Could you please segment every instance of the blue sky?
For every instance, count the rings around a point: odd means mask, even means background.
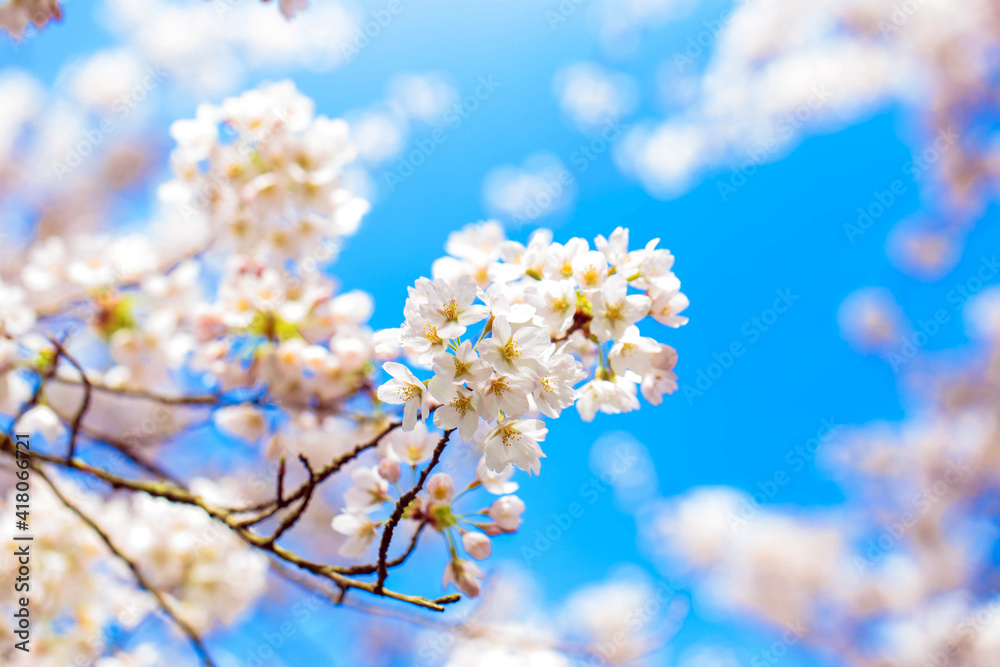
[[[826,420],[842,426],[903,417],[896,375],[883,360],[856,354],[840,336],[835,315],[845,295],[871,284],[890,288],[912,320],[928,317],[943,306],[953,315],[941,334],[929,341],[928,350],[952,348],[965,342],[959,311],[947,299],[1000,245],[1000,230],[981,224],[970,234],[962,262],[939,282],[923,283],[901,274],[886,258],[886,238],[894,225],[923,206],[918,184],[907,182],[906,192],[865,234],[851,243],[843,227],[898,177],[911,155],[907,117],[892,107],[833,134],[806,138],[785,159],[763,166],[727,201],[720,197],[716,180],[730,176],[728,169],[709,174],[688,193],[668,201],[656,200],[617,171],[609,154],[600,155],[585,172],[573,171],[578,196],[572,209],[540,222],[554,227],[556,239],[609,233],[618,225],[630,227],[634,246],[656,237],[677,256],[675,270],[691,300],[689,325],[677,331],[658,327],[654,334],[680,351],[679,379],[701,393],[679,392],[659,407],[619,416],[601,415],[589,426],[570,413],[551,426],[541,478],[522,481],[521,493],[529,508],[520,536],[494,540],[494,560],[524,565],[521,547],[580,495],[580,487],[593,477],[587,455],[596,437],[607,431],[629,431],[651,451],[662,495],[669,496],[698,485],[725,484],[752,492],[787,466],[785,454],[814,437]],[[552,31],[543,12],[556,2],[404,2],[405,11],[347,66],[327,73],[281,72],[316,100],[318,112],[333,116],[378,100],[393,76],[403,71],[446,73],[462,96],[473,92],[481,76],[493,77],[501,86],[458,127],[446,129],[446,138],[414,173],[392,192],[383,190],[358,234],[349,239],[334,270],[346,289],[361,287],[376,297],[375,327],[398,326],[408,283],[428,273],[450,230],[485,217],[481,187],[486,174],[500,163],[520,164],[529,153],[545,149],[569,164],[571,155],[589,140],[564,123],[551,86],[557,69],[578,60],[596,60],[637,76],[643,85],[639,117],[657,114],[652,71],[684,45],[703,17],[717,17],[721,3],[681,22],[648,32],[633,59],[617,62],[603,56],[582,11]],[[612,494],[602,494],[586,511],[586,516],[531,565],[547,601],[556,603],[577,586],[601,579],[623,563],[634,563],[664,578],[637,542],[635,518],[616,508]],[[0,63],[27,68],[51,83],[61,64],[111,42],[92,17],[98,6],[75,0],[67,6],[65,21],[15,50],[0,44]],[[746,660],[774,639],[718,615],[697,599],[676,643],[679,649],[706,639],[734,646]],[[844,492],[810,462],[768,501],[791,506],[826,506],[839,504]],[[307,629],[315,641],[293,644],[302,655],[289,664],[306,664],[339,628],[336,614],[321,615]],[[764,329],[756,324],[785,293],[792,304]],[[710,367],[736,343],[744,350],[720,376]],[[163,113],[159,127],[193,110],[194,102],[178,102]],[[239,657],[248,635],[232,634],[218,638]],[[265,629],[276,614],[260,610],[247,632]],[[700,371],[719,376],[708,387],[696,385]],[[523,241],[530,226],[508,232]],[[437,563],[443,554],[429,553],[426,562]]]

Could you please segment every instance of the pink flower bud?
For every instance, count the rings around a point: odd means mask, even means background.
[[[521,515],[525,508],[524,502],[516,496],[509,495],[496,499],[489,509],[488,514],[494,521],[499,529],[505,532],[514,532],[519,528],[521,521]]]
[[[400,476],[400,465],[398,461],[390,458],[383,458],[379,463],[378,468],[378,472],[381,477],[391,483],[397,482]]]
[[[463,549],[472,557],[478,560],[482,560],[489,557],[491,550],[491,543],[489,538],[485,534],[478,532],[470,531],[463,534],[462,539]]]
[[[481,592],[481,579],[483,575],[481,571],[470,561],[460,559],[456,559],[448,563],[445,569],[443,580],[443,586],[447,587],[449,583],[453,583],[460,591],[469,597],[477,597]]]

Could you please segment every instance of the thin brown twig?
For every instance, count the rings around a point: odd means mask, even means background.
[[[83,400],[74,417],[71,424],[71,429],[66,458],[68,461],[74,457],[76,444],[83,419],[90,406],[92,389],[91,383],[84,369],[75,358],[66,351],[62,343],[50,336],[49,340],[55,347],[57,354],[57,360],[59,355],[66,359],[80,374],[80,379],[84,387],[84,395]]]
[[[145,400],[168,405],[214,405],[220,401],[222,396],[218,394],[208,394],[172,396],[160,394],[146,390],[137,388],[115,387],[91,381],[90,385],[93,390],[103,393],[111,394],[126,398]],[[82,384],[73,378],[56,376],[51,380],[64,384]]]
[[[284,480],[286,468],[286,460],[284,455],[281,455],[279,463],[279,467],[277,475],[277,481],[276,498],[278,506],[284,502]],[[312,477],[312,472],[310,469],[310,477]]]
[[[307,483],[308,487],[301,503],[296,510],[288,513],[283,519],[270,539],[272,544],[281,537],[281,535],[293,526],[301,517],[310,502],[315,486],[315,474],[308,461],[304,456],[299,455],[299,458],[308,472],[309,476]]]
[[[381,440],[392,431],[401,426],[400,422],[394,422],[371,440],[360,444],[350,451],[317,471],[315,475],[317,484],[321,483],[344,466],[365,451],[376,447]],[[234,513],[242,514],[249,512],[271,510],[262,515],[246,520],[246,525],[252,525],[272,515],[279,510],[304,496],[309,484],[308,480],[281,501],[277,499],[267,501],[243,508],[231,509]]]
[[[173,610],[162,592],[148,581],[133,561],[122,553],[113,543],[105,531],[97,525],[95,521],[61,493],[57,487],[41,468],[36,466],[35,471],[48,485],[59,500],[93,530],[101,539],[112,553],[126,564],[132,572],[140,587],[153,595],[160,607],[167,615],[187,636],[198,656],[207,667],[216,667],[197,631],[193,628]]]
[[[401,496],[383,530],[377,564],[378,578],[373,591],[377,594],[381,594],[383,586],[388,573],[387,562],[387,555],[395,527],[401,519],[404,512],[409,505],[417,496],[422,489],[430,473],[439,461],[442,453],[455,429],[447,429],[443,434],[433,453],[432,457],[428,465],[421,473],[416,485],[407,492]]]
[[[395,559],[391,560],[386,563],[387,568],[394,568],[404,563],[414,551],[418,543],[420,535],[424,528],[428,525],[428,521],[422,521],[412,535],[410,543],[407,549]],[[376,564],[355,565],[343,568],[343,574],[355,575],[370,574],[378,572],[378,565]]]
[[[155,463],[147,460],[141,457],[130,447],[121,442],[110,440],[101,436],[93,435],[84,428],[83,435],[94,442],[105,445],[124,456],[137,467],[154,476],[180,487],[184,488],[185,484],[179,479]]]

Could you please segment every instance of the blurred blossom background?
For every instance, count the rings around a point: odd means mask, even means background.
[[[656,238],[676,256],[691,321],[667,340],[679,352],[678,389],[659,406],[584,422],[571,410],[548,431],[544,477],[515,474],[526,509],[518,535],[494,541],[482,598],[452,606],[444,616],[335,607],[281,581],[251,592],[207,638],[219,665],[575,665],[988,667],[1000,657],[1000,237],[995,200],[1000,166],[1000,6],[991,0],[705,0],[323,1],[234,0],[68,0],[62,3],[6,0],[0,9],[0,276],[35,281],[39,310],[52,272],[21,273],[34,240],[96,231],[119,237],[120,272],[140,271],[148,252],[138,233],[152,234],[161,256],[182,255],[192,241],[156,199],[170,179],[171,123],[263,83],[290,79],[324,116],[346,119],[358,157],[343,170],[351,190],[372,204],[357,230],[330,250],[340,293],[363,289],[374,299],[371,328],[398,327],[406,290],[441,254],[450,234],[471,221],[497,219],[518,242],[545,226],[561,241],[629,228],[634,247]],[[93,623],[106,646],[81,662],[24,663],[123,665],[197,664],[166,623],[107,621],[94,611]],[[197,429],[166,455],[175,468],[206,463],[219,477],[257,454],[211,427]],[[413,555],[414,568],[393,575],[396,587],[422,585],[421,562],[439,579],[439,544]],[[253,562],[230,562],[224,571],[244,582],[261,580]],[[83,603],[112,593],[98,581],[74,592]],[[33,522],[59,514],[38,490]],[[108,515],[160,511],[153,506],[107,508]],[[54,568],[69,571],[85,556],[67,554]],[[14,297],[3,295],[0,312],[15,312]],[[38,12],[61,15],[35,27]],[[311,530],[329,534],[327,515]]]

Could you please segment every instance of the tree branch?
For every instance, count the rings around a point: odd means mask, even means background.
[[[199,507],[211,517],[223,523],[251,546],[268,552],[278,558],[329,580],[343,590],[354,588],[436,611],[444,611],[444,605],[456,601],[449,596],[434,600],[379,588],[376,593],[376,583],[359,581],[344,575],[342,571],[349,568],[313,562],[272,542],[270,537],[261,535],[241,525],[232,515],[230,511],[210,505],[200,496],[166,482],[150,482],[127,479],[113,474],[75,458],[68,461],[63,458],[40,453],[32,453],[32,466],[38,470],[37,460],[83,472],[103,481],[112,487],[140,491],[175,502]],[[4,451],[13,456],[15,447],[12,439],[5,435],[0,446],[0,451]]]
[[[72,421],[71,430],[66,459],[70,460],[74,457],[77,438],[81,428],[82,420],[89,408],[91,400],[92,386],[83,368],[74,357],[69,354],[61,343],[53,337],[49,336],[49,340],[55,347],[57,355],[56,360],[61,355],[79,372],[81,381],[84,387],[84,398]]]
[[[407,492],[401,496],[383,530],[379,551],[379,555],[377,563],[378,579],[375,585],[374,593],[381,594],[383,585],[387,576],[387,555],[395,527],[401,519],[404,512],[409,505],[417,496],[422,489],[430,473],[437,464],[444,449],[455,429],[450,429],[445,431],[434,451],[428,466],[422,471],[416,485]]]

